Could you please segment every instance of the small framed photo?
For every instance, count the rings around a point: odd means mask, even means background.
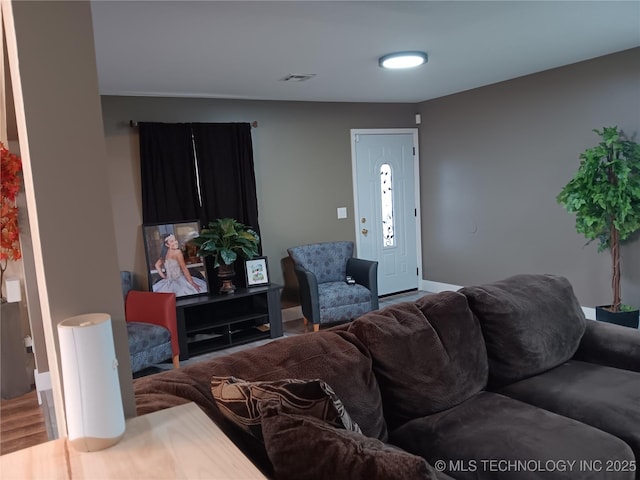
[[[267,257],[258,257],[245,261],[245,271],[247,287],[267,285],[270,283],[268,269]]]
[[[155,292],[170,292],[175,293],[177,298],[187,296],[208,294],[208,285],[206,275],[206,267],[202,257],[197,256],[198,247],[190,241],[199,236],[199,221],[192,221],[158,224],[145,224],[142,228],[146,254],[149,285],[149,290]]]

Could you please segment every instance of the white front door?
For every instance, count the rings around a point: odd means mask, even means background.
[[[358,258],[378,260],[378,286],[379,296],[418,288],[420,275],[419,258],[419,218],[417,129],[394,129],[390,130],[351,130],[356,226],[356,245]]]

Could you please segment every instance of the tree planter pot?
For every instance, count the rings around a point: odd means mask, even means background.
[[[222,281],[222,285],[219,291],[222,294],[230,294],[235,292],[236,288],[232,281],[235,276],[234,264],[228,265],[221,264],[218,270],[218,276]]]
[[[637,329],[639,325],[640,312],[637,310],[621,312],[613,312],[606,309],[610,306],[596,306],[596,320]]]

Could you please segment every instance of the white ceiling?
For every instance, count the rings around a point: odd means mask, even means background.
[[[178,96],[248,99],[352,102],[418,102],[640,46],[640,1],[283,1],[173,1],[94,1],[92,5],[100,93],[106,95]],[[387,71],[378,67],[377,57],[399,50],[423,50],[429,54],[429,63],[410,71]],[[289,74],[317,74],[306,82],[283,82],[279,80]]]

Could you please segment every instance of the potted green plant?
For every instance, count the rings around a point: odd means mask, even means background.
[[[621,303],[621,289],[620,244],[629,239],[636,232],[640,230],[640,144],[627,139],[617,126],[594,130],[602,139],[596,146],[585,150],[580,156],[581,161],[577,172],[557,196],[557,201],[571,213],[576,213],[576,230],[587,238],[589,243],[598,240],[598,251],[610,250],[613,264],[612,275],[613,301],[611,305],[596,307],[596,319],[638,328],[639,310]]]
[[[223,282],[220,293],[234,293],[233,277],[235,276],[234,263],[238,258],[251,259],[258,256],[259,236],[253,229],[232,218],[221,218],[209,223],[207,228],[202,229],[199,236],[191,241],[199,247],[198,255],[205,257],[210,256],[214,257],[214,267],[218,269],[218,276]]]

